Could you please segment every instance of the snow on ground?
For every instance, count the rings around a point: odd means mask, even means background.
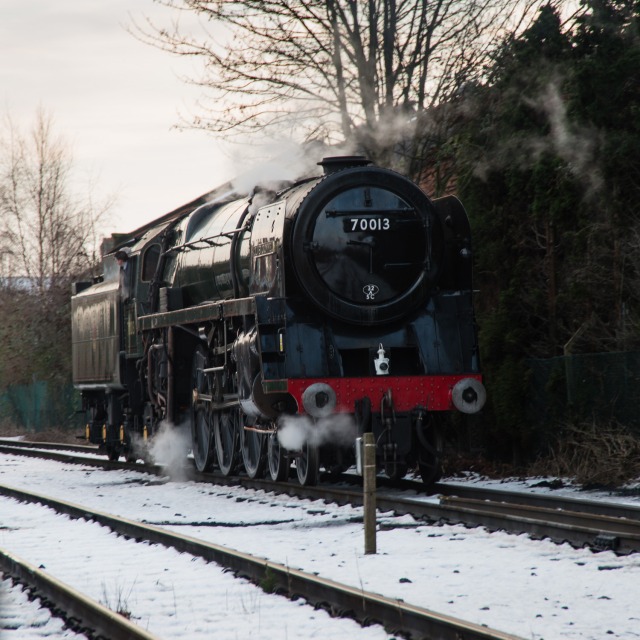
[[[208,640],[212,637],[227,639],[261,637],[277,640],[293,638],[323,638],[328,628],[331,636],[356,640],[383,640],[389,637],[380,626],[364,629],[351,619],[332,619],[322,610],[316,611],[301,600],[294,601],[266,593],[245,580],[240,580],[216,565],[175,550],[122,538],[96,523],[70,519],[34,504],[21,505],[12,499],[0,499],[0,508],[14,516],[12,525],[6,533],[2,545],[47,571],[111,609],[131,616],[132,621],[159,637],[170,639]]]
[[[41,607],[39,600],[31,601],[25,590],[18,584],[13,584],[11,580],[1,580],[0,585],[0,639],[5,640],[35,640],[44,638],[72,640],[84,640],[85,636],[79,635],[72,631],[64,628],[64,622],[59,618],[53,616],[48,609]]]
[[[270,559],[283,564],[481,624],[531,640],[640,638],[640,609],[637,603],[637,588],[640,578],[640,556],[617,557],[611,552],[598,553],[512,535],[456,526],[429,526],[405,516],[378,513],[379,525],[396,525],[391,529],[381,526],[377,538],[377,555],[364,555],[363,525],[355,520],[362,514],[361,508],[331,505],[249,490],[159,479],[139,472],[97,470],[4,454],[0,459],[0,483],[20,487],[169,528]],[[123,584],[135,585],[141,570],[130,573],[126,562],[113,563]],[[11,532],[0,529],[0,545],[12,549]],[[500,488],[511,490],[526,488],[526,483],[500,483]],[[181,594],[180,601],[201,598],[195,593]],[[368,629],[362,637],[375,638],[376,630]],[[312,610],[303,606],[301,616],[309,616]],[[43,557],[50,557],[53,551],[43,547]],[[249,635],[221,635],[241,639]],[[288,637],[310,637],[292,632]],[[590,494],[584,498],[606,497]]]

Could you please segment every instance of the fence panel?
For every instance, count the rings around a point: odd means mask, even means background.
[[[571,420],[604,422],[617,421],[640,435],[640,352],[615,352],[611,353],[580,354],[546,359],[529,359],[526,363],[531,372],[531,390],[528,414],[532,423],[544,427],[560,421]]]
[[[51,385],[45,381],[35,381],[28,385],[14,385],[0,393],[0,422],[33,432],[54,428],[67,429],[73,429],[82,427],[82,418],[78,411],[81,403],[79,395],[72,385]]]

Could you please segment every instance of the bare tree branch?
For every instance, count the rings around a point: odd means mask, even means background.
[[[92,247],[97,246],[97,226],[112,204],[108,201],[101,205],[96,203],[91,196],[85,200],[71,193],[72,156],[65,142],[54,133],[53,119],[41,109],[37,113],[32,130],[25,137],[7,114],[0,136],[0,255],[4,256],[1,263],[3,271],[0,276],[27,277],[41,292],[69,279],[90,265],[93,252]]]
[[[398,143],[415,135],[416,115],[451,99],[465,84],[481,78],[492,51],[508,33],[517,33],[527,26],[545,0],[395,0],[305,0],[257,1],[157,0],[177,15],[199,18],[203,31],[183,29],[178,19],[168,29],[148,19],[143,24],[133,23],[131,30],[138,39],[177,56],[192,57],[202,62],[202,75],[188,80],[206,90],[197,107],[197,115],[186,125],[221,134],[247,134],[266,127],[276,131],[294,119],[301,141],[322,130],[329,141],[351,141],[375,159],[389,155]]]

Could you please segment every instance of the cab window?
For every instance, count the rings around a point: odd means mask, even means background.
[[[143,258],[141,280],[144,281],[151,281],[156,271],[160,256],[161,248],[159,244],[154,244],[146,249]]]

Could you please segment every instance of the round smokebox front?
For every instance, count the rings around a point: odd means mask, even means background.
[[[406,314],[409,309],[424,299],[426,286],[431,274],[432,257],[430,201],[417,187],[396,174],[374,169],[360,169],[331,175],[306,197],[298,213],[293,232],[293,249],[296,272],[303,288],[316,304],[333,316],[350,322],[372,324],[388,321]]]

